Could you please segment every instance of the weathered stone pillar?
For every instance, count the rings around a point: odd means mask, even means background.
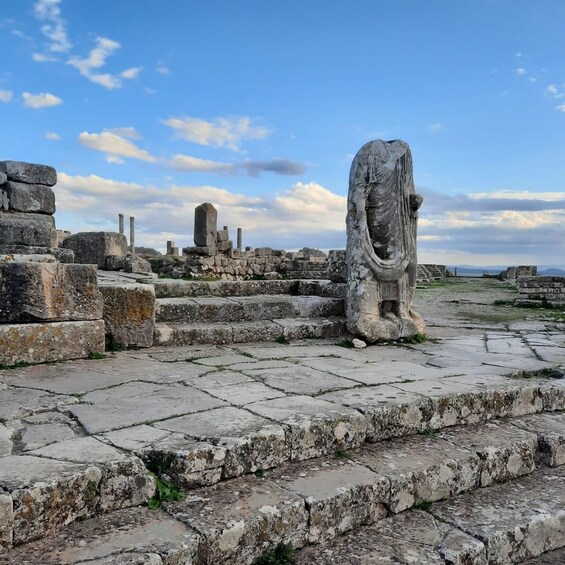
[[[398,140],[388,142],[377,140],[365,144],[357,154],[352,164],[349,183],[347,226],[347,286],[346,303],[347,325],[349,331],[370,341],[397,339],[425,332],[425,326],[422,317],[411,309],[416,284],[417,266],[416,243],[417,211],[422,202],[422,197],[416,194],[414,188],[411,153],[408,144]]]
[[[118,216],[119,220],[119,233],[120,235],[124,235],[124,215],[120,213]]]
[[[242,228],[237,228],[237,248],[240,252],[242,249]]]
[[[211,254],[215,254],[217,235],[217,212],[214,206],[210,203],[203,203],[195,208],[194,235],[194,242],[196,246],[209,248]]]
[[[132,254],[135,253],[135,219],[134,217],[130,217],[130,251]]]

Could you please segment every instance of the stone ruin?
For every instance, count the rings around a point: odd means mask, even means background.
[[[73,264],[73,251],[58,248],[54,217],[55,197],[52,188],[57,182],[56,172],[52,167],[11,161],[0,162],[0,200],[2,204],[0,211],[0,365],[9,365],[85,357],[96,351],[104,351],[103,301],[97,285],[97,270],[95,265]]]
[[[423,318],[411,309],[417,278],[416,233],[417,227],[417,213],[423,198],[415,192],[414,188],[411,153],[408,145],[401,141],[376,141],[366,143],[356,155],[351,168],[349,186],[347,220],[347,292],[346,301],[347,327],[350,332],[370,341],[397,339],[424,332],[425,328]]]

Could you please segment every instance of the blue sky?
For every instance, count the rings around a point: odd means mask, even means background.
[[[369,139],[404,139],[412,148],[417,189],[425,196],[419,227],[419,257],[422,262],[493,264],[565,264],[565,3],[561,0],[300,0],[199,0],[0,0],[0,53],[0,88],[1,158],[46,163],[58,169],[56,226],[73,231],[115,229],[117,213],[137,216],[137,243],[162,248],[170,238],[181,246],[192,245],[193,206],[208,200],[218,207],[220,224],[244,228],[244,244],[289,249],[303,247],[344,248],[348,172],[354,154]]]

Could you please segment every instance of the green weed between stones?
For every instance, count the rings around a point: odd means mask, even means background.
[[[94,352],[90,352],[88,358],[92,360],[98,360],[106,358],[106,355],[103,354],[99,352],[93,351]]]
[[[5,370],[22,368],[30,366],[32,364],[22,361],[18,361],[20,362],[17,362],[13,365],[5,365],[1,364],[0,366],[0,370]]]
[[[106,334],[105,339],[105,345],[106,351],[116,352],[123,351],[127,348],[125,346],[123,343],[116,341],[114,337],[110,334]]]
[[[254,561],[252,565],[290,565],[295,564],[294,549],[290,544],[279,544],[273,549],[267,552]]]
[[[336,456],[341,459],[350,459],[352,458],[352,454],[349,451],[341,449],[341,450],[336,451]]]
[[[156,491],[155,496],[148,501],[148,507],[151,509],[156,509],[160,508],[163,502],[171,502],[183,500],[184,495],[174,484],[156,475]]]
[[[427,511],[431,508],[432,504],[432,502],[428,500],[423,500],[418,504],[414,505],[412,508],[414,510],[418,510]]]
[[[276,338],[275,341],[276,342],[280,344],[284,344],[287,345],[290,343],[288,339],[282,334]]]
[[[401,343],[408,344],[418,344],[425,343],[428,339],[426,335],[422,333],[417,333],[417,334],[399,339],[398,341]]]
[[[352,340],[346,339],[344,339],[337,344],[337,345],[341,347],[348,348],[354,348],[354,346]]]
[[[257,469],[254,474],[255,474],[255,476],[259,478],[263,478],[265,477],[265,473],[264,469]]]

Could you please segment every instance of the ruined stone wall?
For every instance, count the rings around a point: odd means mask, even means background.
[[[565,307],[565,277],[553,276],[530,276],[518,278],[519,292],[517,303],[523,305],[542,305],[547,302],[550,306]]]
[[[523,265],[521,266],[515,266],[509,267],[504,271],[500,274],[501,278],[508,280],[517,280],[522,277],[537,277],[537,266],[531,265]]]

